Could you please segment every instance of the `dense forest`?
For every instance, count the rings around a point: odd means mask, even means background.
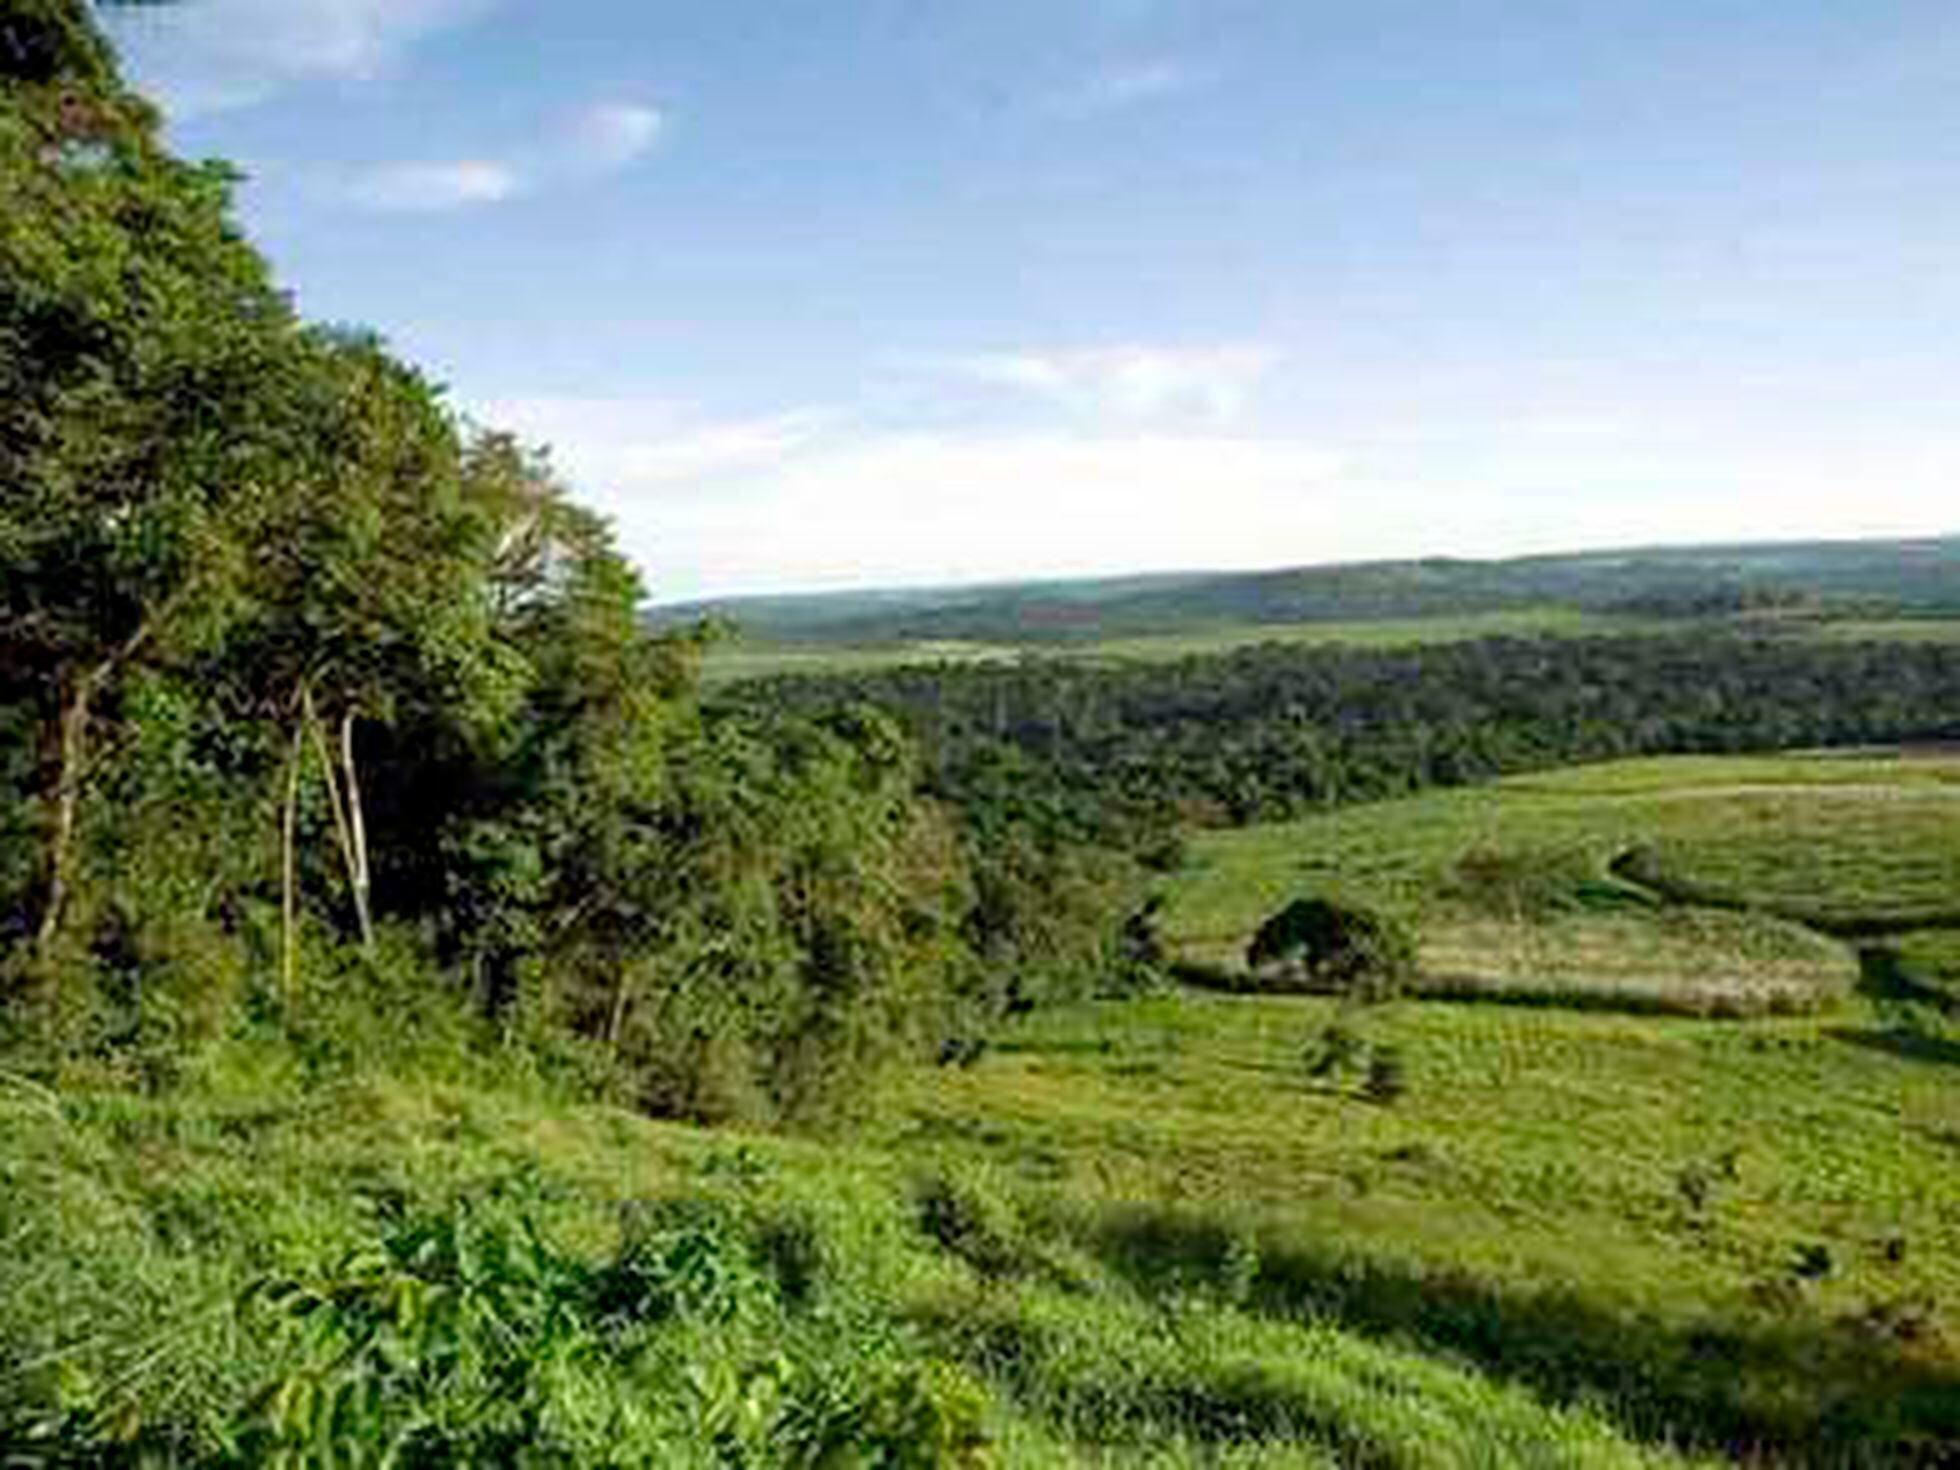
[[[864,711],[705,710],[694,693],[695,641],[643,630],[644,589],[600,522],[570,501],[541,453],[459,416],[428,380],[369,335],[303,322],[232,220],[228,171],[171,157],[152,108],[124,88],[92,18],[77,0],[31,0],[0,12],[0,714],[0,983],[10,1063],[41,1076],[80,1066],[158,1081],[205,1041],[249,1026],[339,1049],[420,1026],[455,1029],[655,1112],[705,1117],[795,1117],[828,1109],[868,1065],[931,1048],[1005,1000],[1001,973],[1026,993],[1037,971],[1091,984],[1122,864],[1017,843],[1014,873],[996,876],[947,813],[917,793],[913,753],[888,720]],[[1086,891],[1082,930],[1058,933],[1052,907],[1030,916],[1023,900],[1075,883]]]
[[[1700,631],[1668,636],[1487,640],[1386,650],[1266,646],[1166,663],[1099,664],[1028,658],[1013,666],[938,666],[767,679],[727,692],[732,707],[821,711],[845,703],[871,703],[897,714],[921,747],[934,792],[980,822],[1038,823],[1079,840],[1113,843],[1162,863],[1181,824],[1237,825],[1573,762],[1669,752],[1725,752],[1950,738],[1960,734],[1960,647],[1821,643]]]

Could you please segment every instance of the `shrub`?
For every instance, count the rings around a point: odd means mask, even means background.
[[[1408,1086],[1405,1068],[1398,1050],[1387,1046],[1378,1046],[1372,1055],[1363,1088],[1364,1095],[1371,1101],[1384,1106],[1391,1106],[1405,1094]]]
[[[1405,926],[1384,914],[1319,898],[1295,900],[1263,923],[1246,949],[1246,964],[1254,973],[1282,982],[1279,988],[1340,991],[1362,999],[1383,999],[1398,992],[1415,971],[1415,942]]]
[[[1303,1062],[1308,1078],[1318,1080],[1335,1076],[1356,1064],[1364,1052],[1364,1043],[1354,1031],[1337,1022],[1327,1026],[1305,1052]]]
[[[965,1174],[937,1173],[922,1181],[918,1189],[920,1229],[943,1249],[962,1260],[982,1275],[995,1278],[1022,1274],[1030,1263],[1031,1250],[1022,1221],[1013,1205],[982,1180]]]

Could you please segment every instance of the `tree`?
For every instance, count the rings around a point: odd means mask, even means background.
[[[259,259],[229,223],[229,172],[172,160],[157,142],[155,112],[118,83],[106,47],[83,8],[69,0],[12,4],[0,29],[0,486],[0,682],[35,691],[40,763],[41,890],[33,926],[43,960],[51,954],[73,886],[78,811],[94,771],[95,730],[103,708],[131,667],[208,642],[233,608],[241,556],[239,508],[263,495],[265,460],[252,405],[292,338],[292,318]]]
[[[1414,972],[1416,948],[1404,926],[1386,916],[1319,897],[1296,899],[1263,922],[1246,949],[1246,965],[1256,972],[1270,972],[1301,988],[1330,988],[1362,998],[1382,998],[1396,992]]]

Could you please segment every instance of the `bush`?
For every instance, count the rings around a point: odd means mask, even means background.
[[[1405,1067],[1398,1051],[1388,1045],[1375,1048],[1362,1089],[1368,1100],[1383,1106],[1391,1106],[1406,1094],[1408,1084]]]
[[[1246,949],[1246,966],[1264,978],[1281,982],[1276,988],[1337,991],[1363,999],[1383,999],[1398,992],[1415,971],[1415,942],[1405,926],[1385,915],[1321,898],[1296,899],[1263,923]]]
[[[245,1310],[255,1326],[287,1342],[293,1368],[267,1382],[225,1436],[240,1463],[311,1464],[323,1446],[385,1447],[381,1457],[416,1464],[872,1464],[920,1469],[991,1464],[987,1391],[967,1373],[900,1342],[798,1314],[798,1296],[776,1272],[786,1222],[697,1198],[655,1202],[636,1220],[612,1261],[593,1265],[559,1248],[522,1216],[468,1209],[415,1221],[320,1277],[265,1282],[251,1293]],[[793,1275],[807,1276],[824,1248],[803,1223]]]

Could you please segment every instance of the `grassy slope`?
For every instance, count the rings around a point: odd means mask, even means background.
[[[1443,898],[1454,864],[1475,850],[1568,852],[1601,873],[1613,854],[1639,844],[1653,845],[1670,873],[1768,901],[1799,902],[1840,916],[1917,914],[1960,901],[1960,761],[1822,756],[1631,761],[1517,778],[1483,789],[1450,791],[1290,823],[1205,835],[1196,840],[1194,869],[1175,884],[1167,923],[1173,943],[1194,959],[1230,967],[1258,922],[1301,891],[1328,891],[1395,909],[1419,924],[1426,970],[1517,988],[1629,990],[1661,996],[1842,991],[1856,975],[1848,950],[1771,918],[1680,911],[1580,913],[1546,922],[1506,923]]]
[[[1218,628],[1356,620],[1450,617],[1556,606],[1614,612],[1633,606],[1681,606],[1713,592],[1747,588],[1800,595],[1824,606],[1867,617],[1951,616],[1960,611],[1960,538],[1937,540],[1626,549],[1487,561],[1441,559],[1312,566],[1256,572],[1215,573],[724,600],[656,609],[656,623],[686,622],[706,613],[729,618],[769,640],[882,646],[920,638],[1003,643],[1092,641],[1103,637],[1199,633]]]
[[[1947,618],[1847,620],[1822,624],[1817,630],[1818,636],[1837,641],[1896,642],[1929,642],[1946,643],[1960,641],[1960,618]]]
[[[1213,623],[1177,632],[1118,635],[1061,642],[1034,639],[1025,642],[952,638],[866,642],[775,642],[766,636],[744,637],[712,647],[703,666],[709,682],[726,683],[787,673],[823,674],[949,663],[956,665],[1009,662],[1025,656],[1093,661],[1149,662],[1225,653],[1247,647],[1272,644],[1377,648],[1408,647],[1489,637],[1568,637],[1675,632],[1701,625],[1732,631],[1735,621],[1717,618],[1704,623],[1639,618],[1549,606],[1430,616],[1300,622]],[[1960,618],[1907,620],[1833,620],[1791,625],[1791,635],[1833,642],[1940,643],[1960,641]]]
[[[508,1078],[417,1082],[375,1073],[308,1085],[241,1048],[172,1098],[81,1092],[59,1097],[0,1076],[0,1405],[67,1404],[211,1434],[256,1385],[290,1367],[290,1346],[233,1312],[239,1289],[260,1274],[322,1267],[387,1227],[459,1197],[501,1196],[574,1252],[602,1260],[620,1234],[623,1204],[668,1195],[718,1199],[811,1232],[821,1267],[811,1304],[775,1300],[751,1320],[661,1326],[654,1362],[686,1365],[633,1390],[674,1437],[654,1463],[708,1463],[698,1426],[785,1350],[807,1381],[851,1383],[882,1362],[946,1364],[982,1387],[986,1422],[1005,1464],[1568,1465],[1641,1464],[1678,1445],[1771,1451],[1824,1464],[1892,1462],[1901,1440],[1960,1442],[1959,1038],[1930,1007],[1857,995],[1825,1015],[1735,1022],[1409,1001],[1357,1014],[1322,999],[1183,994],[1033,1016],[974,1065],[902,1077],[862,1123],[826,1143],[707,1133],[577,1105]],[[1242,925],[1308,875],[1424,912],[1426,884],[1466,840],[1592,844],[1644,833],[1727,841],[1751,802],[1802,795],[1825,826],[1810,838],[1853,847],[1863,792],[1881,786],[1890,812],[1954,789],[1952,765],[1836,759],[1622,763],[1348,812],[1291,827],[1211,838],[1174,915]],[[1409,1090],[1393,1107],[1362,1100],[1355,1075],[1311,1078],[1303,1060],[1336,1020],[1401,1056]]]
[[[615,1246],[626,1206],[671,1195],[716,1200],[811,1240],[815,1283],[751,1316],[672,1321],[653,1341],[652,1377],[634,1388],[647,1465],[778,1464],[776,1452],[730,1460],[711,1448],[713,1425],[737,1424],[791,1360],[790,1384],[834,1398],[879,1363],[940,1363],[981,1387],[996,1464],[1180,1464],[1641,1466],[1671,1458],[1633,1445],[1592,1412],[1549,1407],[1529,1391],[1370,1335],[1256,1310],[1244,1291],[1144,1282],[1029,1226],[983,1183],[945,1181],[940,1149],[794,1142],[659,1125],[601,1108],[557,1106],[525,1090],[361,1077],[298,1093],[226,1086],[163,1102],[81,1094],[57,1099],[15,1082],[0,1092],[0,1386],[0,1411],[30,1403],[88,1405],[90,1433],[174,1425],[185,1453],[210,1442],[255,1387],[292,1369],[294,1346],[233,1309],[243,1287],[265,1274],[319,1270],[376,1236],[387,1220],[496,1196],[572,1251],[596,1262]],[[956,1200],[928,1233],[922,1189]],[[578,1408],[593,1424],[593,1380],[585,1380]]]
[[[1959,1046],[1929,1032],[1896,1033],[1874,1015],[1713,1025],[1693,1020],[1407,1002],[1345,1019],[1369,1039],[1398,1047],[1411,1083],[1400,1104],[1382,1108],[1306,1075],[1301,1058],[1338,1011],[1329,1000],[1188,995],[1035,1020],[1006,1053],[919,1086],[891,1144],[991,1162],[1049,1201],[1066,1234],[1154,1281],[1229,1273],[1233,1239],[1254,1240],[1260,1266],[1247,1291],[1253,1308],[1282,1317],[1301,1313],[1441,1351],[1561,1397],[1601,1399],[1637,1430],[1696,1426],[1743,1441],[1777,1427],[1821,1437],[1820,1417],[1899,1414],[1960,1436],[1960,1368],[1942,1345],[1960,1324],[1960,1190],[1953,1185]],[[1798,1286],[1791,1265],[1809,1244],[1828,1250],[1830,1273]],[[1910,1343],[1888,1330],[1919,1302],[1933,1314]]]

